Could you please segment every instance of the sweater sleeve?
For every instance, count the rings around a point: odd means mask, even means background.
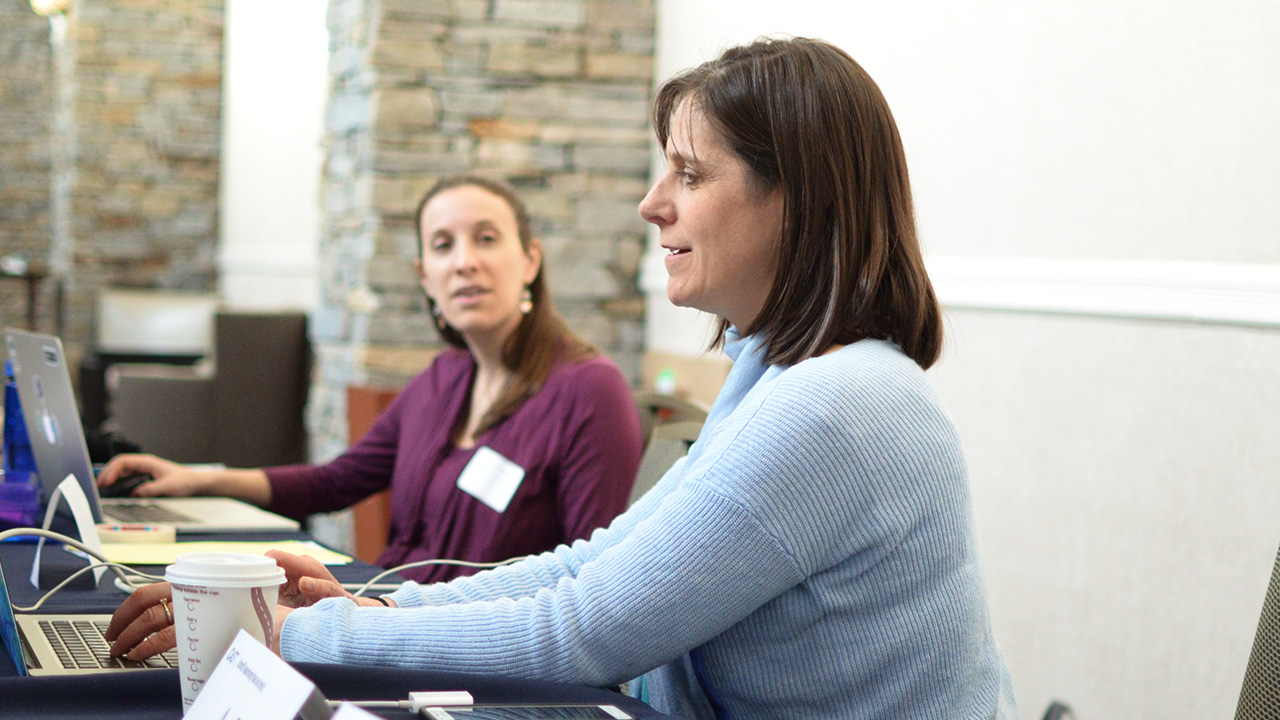
[[[647,497],[590,540],[475,579],[496,591],[500,580],[518,581],[519,593],[482,592],[469,601],[456,594],[469,587],[461,583],[422,591],[429,600],[457,601],[396,609],[360,608],[344,599],[330,599],[292,613],[282,626],[281,651],[288,660],[400,665],[430,669],[499,674],[595,685],[619,683],[670,661],[720,635],[812,575],[842,561],[853,578],[882,560],[914,522],[911,498],[923,489],[917,478],[949,473],[948,438],[938,438],[916,398],[901,399],[892,377],[871,377],[849,386],[847,368],[833,370],[761,389],[701,437],[687,460],[666,476]]]
[[[390,665],[535,678],[602,686],[630,679],[687,651],[718,634],[769,599],[802,579],[790,557],[740,507],[701,486],[680,488],[655,516],[641,523],[629,536],[572,571],[563,565],[555,577],[544,577],[532,594],[442,605],[389,609],[361,608],[344,599],[330,599],[290,613],[282,629],[281,652],[288,660]],[[564,560],[559,552],[510,568],[513,577],[536,578],[536,570]]]
[[[673,659],[719,634],[805,577],[794,557],[747,506],[722,492],[723,473],[737,474],[720,460],[727,455],[752,460],[777,477],[780,467],[807,450],[802,437],[767,448],[759,445],[760,437],[746,433],[730,439],[723,451],[681,464],[682,482],[668,475],[645,500],[592,539],[567,551],[577,564],[560,564],[552,574],[538,574],[567,556],[563,550],[475,579],[479,583],[506,577],[529,581],[520,597],[484,595],[485,599],[391,610],[360,608],[345,600],[327,600],[292,613],[282,628],[281,652],[290,660],[374,664],[392,663],[415,667],[510,675],[597,685],[619,683]],[[454,593],[467,587],[461,581],[449,587]],[[428,588],[425,593],[441,600],[439,591]]]

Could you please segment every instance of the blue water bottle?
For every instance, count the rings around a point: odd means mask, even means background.
[[[4,405],[3,451],[5,476],[7,481],[14,475],[13,481],[25,480],[27,474],[35,472],[36,468],[31,446],[12,369],[12,362],[6,362],[5,372],[6,378]]]
[[[35,462],[10,362],[6,364],[6,379],[4,405],[3,456],[4,482],[0,484],[0,526],[30,526],[34,523],[38,514],[40,501],[40,487],[37,480]]]

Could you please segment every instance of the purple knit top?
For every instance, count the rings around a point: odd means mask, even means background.
[[[448,436],[467,409],[467,397],[476,368],[473,358],[462,350],[448,350],[411,381],[360,441],[328,464],[265,468],[273,494],[269,510],[295,518],[343,509],[377,491],[390,487],[392,516],[388,546],[377,562],[386,567],[423,559],[444,558],[489,562],[542,552],[591,534],[624,510],[643,449],[638,414],[627,385],[617,367],[603,356],[555,367],[542,389],[508,418],[478,436],[474,449],[456,448]],[[524,474],[505,509],[500,513],[458,486],[459,477],[481,447],[487,447],[524,469]],[[458,566],[434,565],[406,571],[402,575],[423,582],[446,580],[475,571]]]

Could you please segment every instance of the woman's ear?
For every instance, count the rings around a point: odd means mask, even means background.
[[[541,268],[542,256],[542,249],[540,240],[535,237],[530,240],[528,247],[524,252],[529,261],[529,265],[524,275],[523,280],[526,286],[532,283],[536,278]]]

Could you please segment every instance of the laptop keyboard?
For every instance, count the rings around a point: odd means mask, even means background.
[[[126,523],[165,523],[188,522],[192,519],[185,515],[148,502],[114,502],[103,506],[104,511],[112,517]]]
[[[109,652],[109,644],[103,636],[109,621],[40,620],[38,625],[52,647],[55,654],[65,669],[142,668],[169,668],[178,666],[177,650],[173,649],[142,661],[134,661],[111,656]]]

